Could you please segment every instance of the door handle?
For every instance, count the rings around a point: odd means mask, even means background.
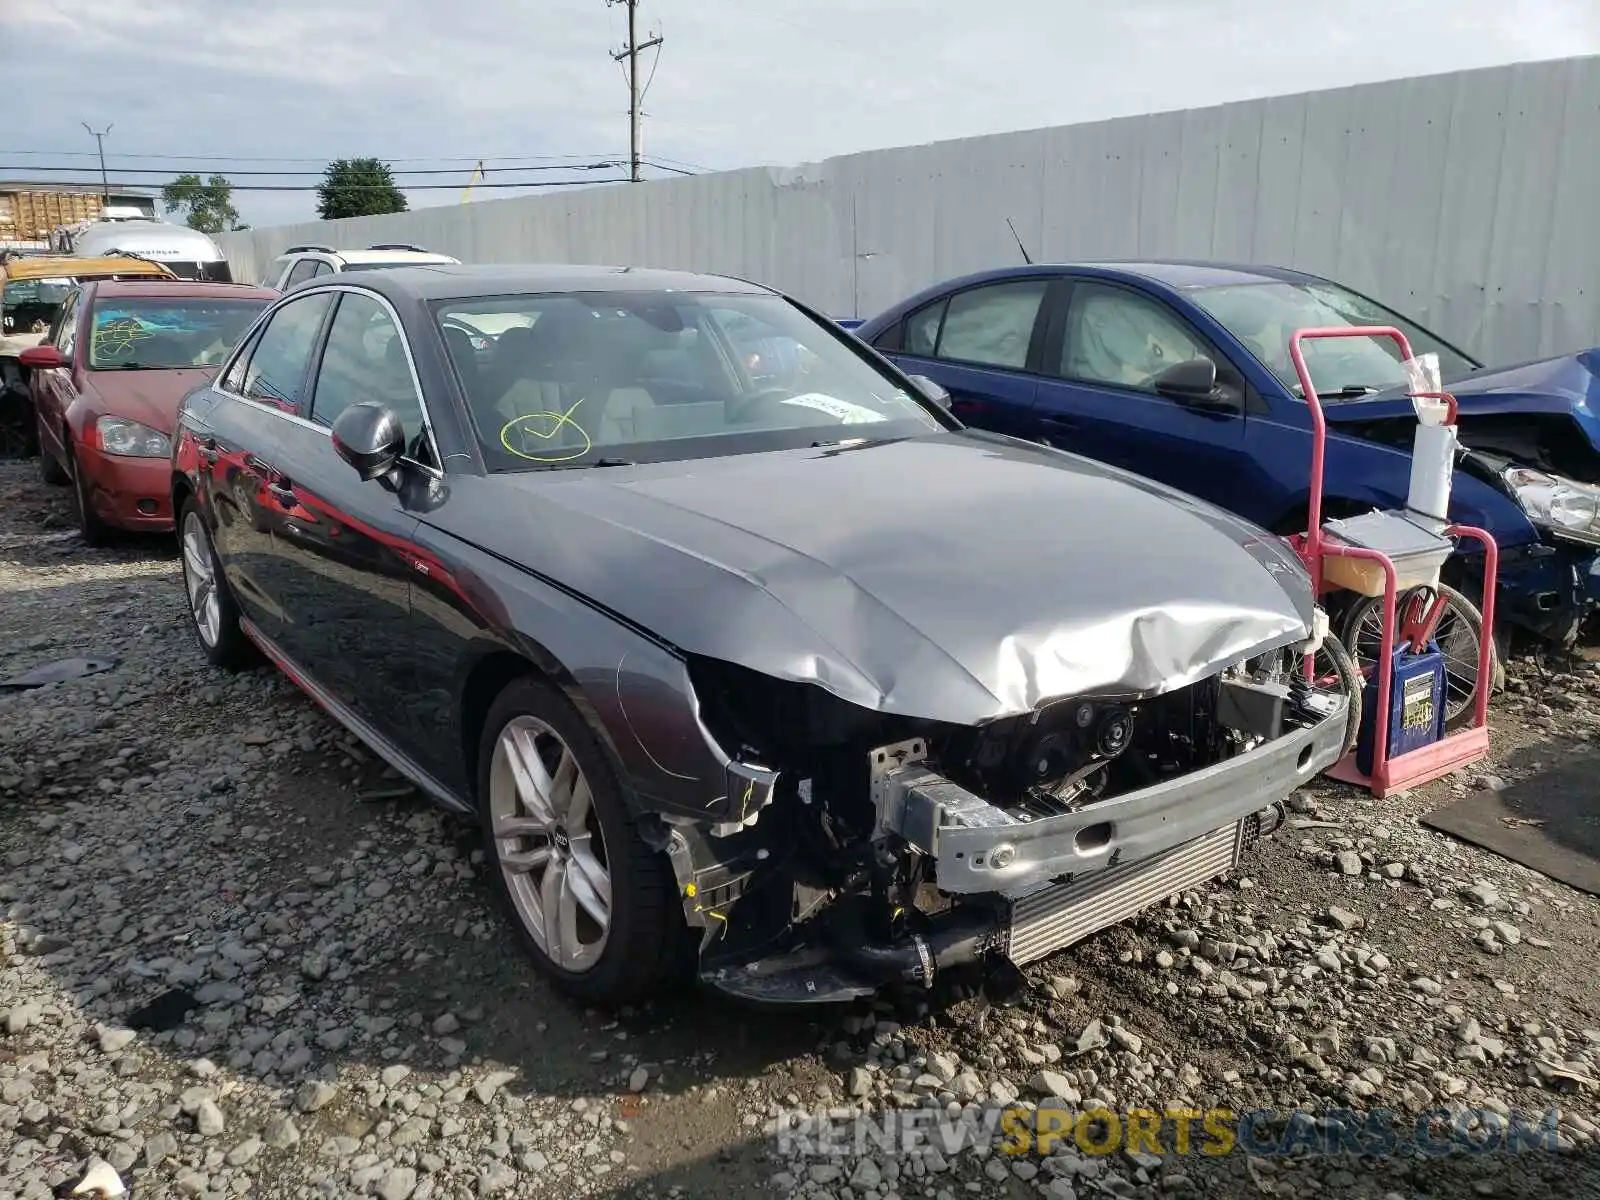
[[[286,508],[294,507],[298,502],[291,484],[286,482],[273,482],[268,484],[266,490],[279,504]]]
[[[198,453],[200,459],[208,465],[215,465],[220,457],[215,438],[206,438],[199,444]]]
[[[1059,429],[1074,430],[1081,428],[1081,422],[1075,418],[1056,415],[1045,415],[1040,418],[1042,423]]]

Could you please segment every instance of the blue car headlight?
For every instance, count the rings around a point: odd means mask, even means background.
[[[1529,468],[1515,466],[1504,469],[1503,478],[1532,523],[1557,537],[1589,545],[1600,545],[1600,488]]]

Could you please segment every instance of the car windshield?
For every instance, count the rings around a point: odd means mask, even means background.
[[[100,370],[154,368],[208,367],[218,365],[267,303],[267,299],[245,299],[108,297],[96,304],[91,321],[89,367]]]
[[[44,278],[7,281],[0,292],[0,334],[8,335],[45,332],[75,285],[71,278]]]
[[[1472,371],[1480,365],[1419,326],[1383,306],[1339,286],[1324,282],[1276,282],[1200,288],[1191,293],[1193,300],[1235,336],[1296,395],[1303,394],[1288,348],[1293,331],[1301,328],[1376,325],[1396,326],[1410,343],[1413,354],[1437,353],[1445,377]],[[1337,338],[1302,342],[1306,363],[1319,397],[1336,402],[1406,384],[1398,347],[1390,338]]]
[[[479,440],[491,468],[513,470],[645,458],[691,457],[735,450],[910,436],[943,428],[924,405],[842,342],[842,338],[778,296],[660,291],[535,294],[453,300],[435,305],[437,319],[465,394]]]

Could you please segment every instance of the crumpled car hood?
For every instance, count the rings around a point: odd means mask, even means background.
[[[685,651],[732,662],[780,679],[814,683],[853,703],[884,712],[968,724],[1028,711],[1044,699],[1075,694],[1146,695],[1181,687],[1237,660],[1305,636],[1313,609],[1308,578],[1282,542],[1209,505],[1098,463],[992,434],[964,431],[895,442],[625,467],[518,473],[452,482],[450,500],[425,520],[562,585]]]
[[[1504,414],[1569,414],[1593,446],[1600,450],[1600,347],[1575,354],[1486,369],[1445,379],[1444,385],[1457,399],[1461,416]],[[1328,404],[1324,410],[1331,423],[1357,423],[1401,416],[1412,417],[1414,410],[1401,389],[1394,389],[1361,399]]]

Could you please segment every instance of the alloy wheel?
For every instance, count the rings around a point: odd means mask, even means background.
[[[210,539],[199,512],[191,511],[186,514],[183,524],[181,543],[183,576],[192,616],[200,638],[208,649],[216,646],[221,626],[221,609]]]
[[[555,966],[580,974],[594,967],[604,952],[611,929],[612,897],[609,863],[603,834],[585,774],[566,742],[551,726],[533,716],[521,715],[508,721],[495,743],[489,783],[490,823],[498,862],[516,914],[540,949]]]

